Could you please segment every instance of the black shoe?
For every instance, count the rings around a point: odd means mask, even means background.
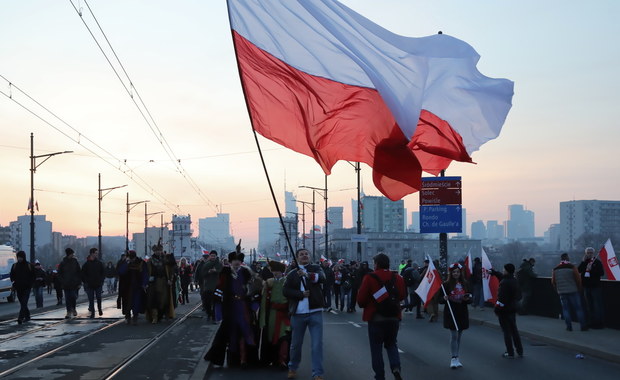
[[[399,369],[395,369],[391,371],[393,375],[395,380],[402,380],[402,377]]]
[[[94,311],[89,314],[89,318],[93,319],[94,317],[95,319],[95,315]]]
[[[587,331],[590,329],[587,327],[581,327],[581,331]]]
[[[517,354],[519,358],[523,358],[524,356],[525,355],[521,352],[522,353],[517,353]]]
[[[100,308],[98,312],[99,316],[102,316],[103,314],[102,310]]]
[[[566,328],[566,331],[573,331],[572,326],[571,328],[570,326]]]
[[[20,326],[23,322],[21,319],[18,319],[17,322]]]

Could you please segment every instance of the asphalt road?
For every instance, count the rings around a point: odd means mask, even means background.
[[[574,352],[527,339],[523,339],[525,355],[524,359],[505,359],[500,356],[504,351],[503,338],[500,330],[478,325],[473,325],[463,333],[461,345],[460,359],[465,367],[455,370],[449,368],[450,358],[449,331],[443,328],[441,323],[430,323],[425,320],[415,320],[408,314],[401,326],[399,338],[403,379],[447,379],[451,378],[479,380],[484,379],[567,379],[584,378],[600,380],[620,378],[620,364],[608,362],[594,358],[576,359]],[[371,367],[366,324],[361,321],[361,311],[354,314],[324,314],[324,366],[326,379],[374,379],[374,374]],[[238,379],[261,379],[286,378],[286,372],[280,372],[270,369],[232,369],[224,368],[211,368],[205,378],[233,380]],[[298,371],[298,378],[307,380],[311,378],[309,335],[306,334],[302,364]],[[387,356],[383,356],[387,367]]]

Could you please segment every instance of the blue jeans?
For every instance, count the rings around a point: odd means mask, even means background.
[[[584,293],[587,307],[588,311],[589,319],[590,326],[599,327],[603,327],[603,306],[602,287],[584,287]]]
[[[89,305],[88,310],[93,314],[95,310],[94,305],[95,296],[96,297],[98,308],[98,310],[101,310],[102,294],[102,287],[94,288],[90,288],[92,287],[85,286],[84,289],[89,301]]]
[[[69,313],[76,310],[76,305],[78,294],[78,290],[76,289],[64,289],[65,299],[65,303],[67,312]]]
[[[350,309],[351,297],[352,289],[346,290],[341,285],[341,301],[340,310],[346,309]]]
[[[390,370],[400,369],[400,361],[397,343],[397,338],[400,320],[387,320],[385,321],[368,321],[368,333],[370,345],[372,367],[375,374],[375,379],[380,380],[385,380],[385,374],[382,348],[385,347],[390,365]]]
[[[43,307],[43,287],[39,286],[38,287],[34,287],[34,292],[36,303],[36,307],[39,308]]]
[[[306,329],[310,331],[312,355],[311,353],[312,365],[312,376],[323,376],[324,372],[323,367],[323,323],[322,312],[315,312],[306,314],[298,314],[291,316],[291,324],[292,332],[290,352],[290,360],[288,364],[290,370],[296,371],[299,366],[301,359],[303,341]]]
[[[28,308],[28,303],[30,295],[31,290],[29,287],[28,289],[16,290],[16,294],[20,304],[20,310],[18,320],[22,321],[30,319],[30,312]]]
[[[567,328],[572,329],[571,310],[574,310],[580,323],[582,329],[587,327],[581,302],[581,296],[577,291],[572,293],[564,294],[560,294],[560,301],[561,301],[563,317],[565,321]]]

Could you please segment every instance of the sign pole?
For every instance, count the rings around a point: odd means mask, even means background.
[[[439,234],[439,252],[440,256],[439,261],[439,270],[443,278],[447,278],[447,269],[448,265],[447,262],[448,258],[447,235],[446,231]],[[441,177],[445,177],[445,170],[441,170]]]

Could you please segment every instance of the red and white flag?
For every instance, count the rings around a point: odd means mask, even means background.
[[[620,269],[617,257],[616,256],[610,239],[609,238],[599,253],[599,258],[601,261],[605,270],[606,274],[608,280],[620,281]]]
[[[441,281],[441,277],[430,258],[429,259],[429,264],[425,276],[421,281],[418,287],[415,291],[420,297],[423,302],[425,307],[435,294],[440,288],[442,283]]]
[[[491,275],[492,266],[483,247],[481,250],[482,273],[483,289],[484,300],[494,304],[497,298],[498,291],[499,285],[499,279],[495,276]]]
[[[281,254],[278,252],[277,252],[274,254],[278,257],[281,257]]]
[[[209,255],[210,253],[210,251],[201,246],[200,246],[202,254],[205,255]]]
[[[386,299],[389,295],[389,294],[385,286],[382,286],[381,288],[374,293],[373,292],[373,296],[376,302],[379,303]]]
[[[320,262],[323,262],[327,260],[327,258],[323,255],[321,254],[320,258]]]
[[[327,175],[338,160],[345,160],[365,163],[372,167],[375,186],[390,199],[397,200],[420,189],[422,170],[437,175],[453,161],[471,162],[471,154],[487,141],[497,137],[511,107],[514,83],[505,79],[492,79],[481,74],[476,66],[480,56],[468,43],[444,34],[415,38],[397,35],[379,26],[335,0],[279,0],[261,1],[227,0],[236,55],[245,96],[254,130],[269,139],[300,153],[313,157]]]
[[[470,278],[473,272],[472,269],[471,250],[469,250],[464,262],[465,272],[465,276],[466,278]]]

